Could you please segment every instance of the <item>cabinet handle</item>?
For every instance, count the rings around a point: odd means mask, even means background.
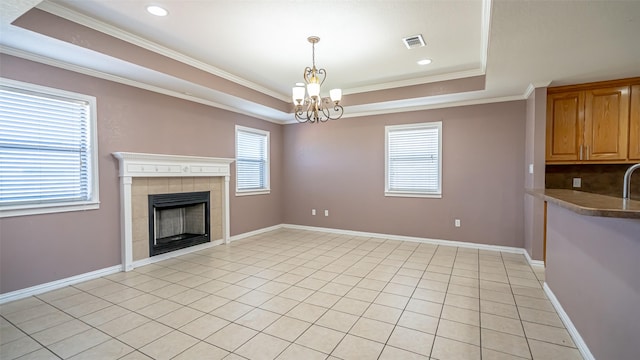
[[[581,143],[579,151],[579,160],[583,160],[583,146]]]
[[[590,159],[589,146],[588,144],[586,147],[586,157],[588,161]]]

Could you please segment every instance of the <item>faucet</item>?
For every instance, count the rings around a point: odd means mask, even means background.
[[[625,172],[623,183],[624,181],[623,188],[623,199],[629,199],[630,197],[630,182],[632,173],[637,169],[640,168],[640,163],[633,165]]]

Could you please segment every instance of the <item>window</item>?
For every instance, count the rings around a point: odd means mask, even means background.
[[[390,126],[385,126],[386,139],[385,196],[430,197],[441,197],[442,179],[442,148],[441,144],[442,134],[442,122]]]
[[[236,126],[236,195],[268,194],[270,191],[269,176],[269,132],[240,126]]]
[[[0,78],[0,217],[78,210],[98,209],[98,188],[95,98],[83,95]]]

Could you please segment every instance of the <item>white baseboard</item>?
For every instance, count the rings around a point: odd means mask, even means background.
[[[416,242],[438,245],[454,246],[468,248],[483,250],[507,252],[510,253],[523,254],[531,266],[544,266],[543,261],[532,260],[527,252],[524,248],[511,247],[495,245],[473,243],[467,242],[437,239],[415,237],[366,232],[328,228],[288,224],[282,224],[281,227],[286,228],[302,230],[315,231],[345,235],[379,238],[394,240]]]
[[[0,304],[2,304],[62,288],[71,285],[109,275],[123,271],[122,263],[106,268],[42,284],[6,293],[0,294]],[[190,247],[136,261],[132,263],[132,269],[164,260],[202,250],[207,249],[219,245],[224,244],[224,240],[217,240],[211,242]],[[256,230],[231,237],[230,241],[237,240],[282,228],[282,224],[270,227]]]
[[[280,225],[276,225],[244,233],[236,235],[230,237],[230,242],[234,241],[257,235],[271,231],[277,230],[282,228],[285,226],[282,224],[278,224]]]
[[[11,292],[0,294],[0,304],[2,304],[35,295],[54,290],[67,286],[94,279],[120,272],[122,269],[122,265],[117,265],[102,269],[101,269],[54,281]]]
[[[543,261],[532,260],[526,250],[521,248],[456,241],[376,233],[318,227],[288,224],[280,224],[236,235],[230,237],[230,241],[235,241],[268,232],[284,228],[313,231],[346,235],[379,238],[394,240],[416,242],[440,245],[453,246],[483,250],[499,251],[519,254],[523,254],[531,266],[544,266]],[[0,295],[0,304],[53,290],[84,281],[90,280],[122,271],[122,264],[107,268],[31,287]],[[217,240],[211,242],[136,261],[132,264],[134,268],[150,264],[175,257],[206,249],[223,244],[223,240]]]
[[[549,287],[546,281],[543,286],[544,291],[551,302],[577,347],[582,356],[586,360],[595,360],[595,358],[592,354],[581,336],[578,331],[575,327],[567,314],[562,307],[560,303]]]
[[[23,289],[18,290],[8,293],[0,294],[0,304],[2,304],[62,288],[67,286],[113,274],[119,272],[123,271],[122,264],[114,266],[50,282]],[[190,247],[136,261],[132,264],[134,268],[146,265],[160,261],[213,247],[224,243],[223,239]]]
[[[533,260],[526,249],[522,249],[524,250],[523,253],[529,264],[533,267],[544,267],[545,266],[544,261],[540,260]]]

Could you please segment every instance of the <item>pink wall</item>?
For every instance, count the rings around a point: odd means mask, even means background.
[[[284,186],[287,190],[284,195],[284,219],[285,223],[379,233],[519,247],[523,247],[523,218],[524,180],[523,173],[525,129],[525,101],[510,102],[345,119],[320,125],[298,124],[284,126]],[[443,195],[442,199],[384,197],[384,125],[435,121],[443,120]],[[461,218],[461,228],[454,228],[454,218]],[[311,216],[311,208],[318,209],[318,215]],[[329,217],[323,217],[324,209],[329,209]]]
[[[235,197],[233,190],[230,198],[232,235],[282,223],[282,126],[226,111],[59,69],[0,54],[0,76],[7,78],[91,95],[97,97],[99,165],[100,209],[92,211],[0,218],[0,294],[120,264],[119,178],[117,161],[110,153],[120,151],[188,155],[234,158],[235,154],[234,143],[235,123],[271,131],[271,181],[272,191],[270,195]],[[235,189],[235,176],[231,176],[231,188]]]
[[[524,166],[525,179],[524,188],[529,189],[545,189],[545,159],[546,97],[546,88],[536,88],[526,101],[525,161]],[[532,259],[537,260],[543,260],[544,224],[544,200],[525,193],[524,226],[524,246]],[[529,174],[529,164],[533,164],[534,174]]]
[[[585,342],[595,359],[616,359],[625,360],[640,359],[640,344],[638,340],[640,333],[640,219],[621,219],[579,215],[571,211],[549,203],[548,208],[548,238],[547,265],[545,275],[547,283]]]
[[[271,195],[231,197],[231,235],[239,234],[283,223],[288,223],[344,229],[519,247],[523,247],[523,174],[525,123],[525,101],[346,119],[321,125],[278,125],[230,112],[91,77],[1,54],[0,76],[95,96],[98,104],[99,163],[101,205],[99,210],[0,219],[0,294],[120,264],[119,183],[117,162],[110,153],[119,151],[175,154],[234,158],[234,126],[238,124],[271,131]],[[384,125],[443,120],[443,199],[426,199],[384,197]],[[453,218],[462,219],[462,228],[453,227]],[[313,206],[320,214],[312,218],[309,212]],[[329,217],[320,216],[325,208],[331,211]],[[231,188],[236,184],[232,175]]]
[[[546,154],[545,150],[546,109],[546,104],[547,88],[536,88],[528,98],[526,104],[526,129],[525,152],[525,188],[530,189],[543,189],[545,180],[545,158]],[[530,174],[528,170],[529,164],[534,164],[534,173]]]

